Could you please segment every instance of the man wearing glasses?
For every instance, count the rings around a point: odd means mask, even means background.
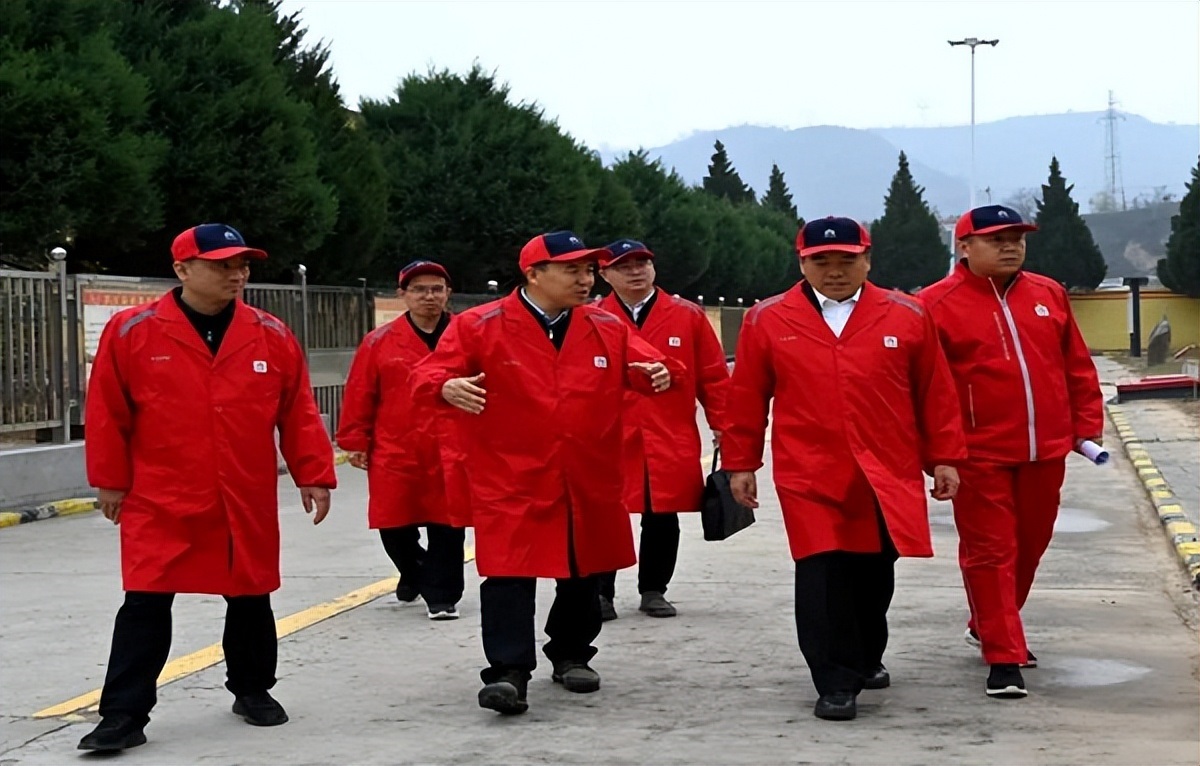
[[[147,742],[143,731],[156,700],[156,683],[171,646],[171,608],[176,593],[220,594],[227,601],[223,646],[234,713],[256,727],[287,723],[286,711],[268,692],[276,683],[277,635],[269,594],[280,586],[276,440],[314,524],[325,519],[336,482],[332,449],[311,390],[304,353],[288,328],[276,317],[241,302],[251,259],[266,259],[265,251],[248,247],[239,232],[225,224],[202,224],[180,234],[172,244],[174,271],[183,284],[148,306],[131,308],[116,314],[104,329],[87,391],[85,451],[89,483],[97,489],[101,513],[119,527],[125,600],[116,617],[107,673],[99,705],[101,723],[78,744],[80,749],[112,753]]]
[[[363,340],[352,363],[345,388],[336,442],[349,453],[349,463],[368,472],[369,495],[368,522],[371,529],[378,529],[385,550],[400,574],[395,597],[406,604],[423,597],[430,620],[454,620],[459,616],[457,605],[464,591],[463,556],[465,530],[453,526],[443,477],[438,416],[432,407],[418,407],[412,397],[409,378],[415,366],[436,349],[438,342],[453,320],[447,309],[451,291],[449,273],[438,263],[422,260],[407,264],[399,273],[399,293],[409,310],[399,318],[371,332]],[[428,549],[420,547],[420,527],[425,527]]]
[[[724,428],[725,394],[729,376],[724,351],[702,308],[655,287],[654,254],[641,242],[625,238],[606,246],[612,257],[601,263],[601,276],[614,290],[598,305],[626,322],[633,331],[669,358],[676,359],[692,373],[661,396],[647,397],[631,392],[625,397],[624,438],[624,504],[631,513],[642,513],[638,579],[641,612],[657,618],[675,617],[677,608],[664,597],[675,568],[679,544],[678,512],[699,510],[704,481],[700,465],[701,441],[696,421],[696,401],[701,403],[715,442]],[[618,618],[614,604],[616,572],[601,577],[600,609],[605,620]]]

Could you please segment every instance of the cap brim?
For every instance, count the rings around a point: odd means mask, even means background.
[[[967,237],[988,234],[1006,230],[1015,230],[1023,232],[1030,232],[1037,231],[1038,227],[1035,224],[1022,222],[1023,223],[1004,224],[996,225],[980,229],[965,235],[959,239],[966,239]]]
[[[534,266],[544,263],[572,263],[589,261],[594,262],[602,261],[611,256],[611,252],[604,248],[592,248],[573,251],[550,257],[528,264],[528,268]]]
[[[262,250],[243,246],[222,248],[197,254],[191,257],[204,260],[223,260],[234,257],[243,256],[250,258],[262,260],[268,257],[266,252]]]
[[[603,261],[601,265],[604,269],[630,257],[640,256],[645,259],[653,260],[655,257],[651,251],[643,248],[629,251]]]
[[[426,264],[417,267],[400,277],[399,283],[402,290],[413,279],[418,276],[429,275],[441,277],[449,283],[450,279],[449,275],[445,268],[436,264]]]
[[[821,253],[838,251],[859,254],[866,252],[870,247],[861,245],[835,244],[837,245],[822,245],[801,249],[798,255],[802,258]]]

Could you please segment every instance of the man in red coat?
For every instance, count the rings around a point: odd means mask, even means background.
[[[624,451],[625,505],[631,513],[641,513],[638,584],[641,601],[639,610],[653,617],[674,617],[677,608],[664,597],[675,568],[680,537],[678,513],[699,510],[704,483],[700,463],[702,443],[696,421],[696,401],[702,403],[709,426],[717,439],[723,429],[728,371],[723,349],[702,308],[655,287],[654,254],[641,242],[624,238],[606,246],[613,256],[601,265],[601,276],[614,290],[598,306],[623,319],[634,332],[669,358],[676,359],[692,373],[662,396],[646,397],[633,392],[627,393],[624,423]],[[601,577],[601,608],[603,619],[617,619],[614,603],[616,572]]]
[[[451,292],[449,274],[439,263],[423,260],[411,263],[399,273],[399,291],[409,310],[401,317],[367,334],[357,351],[347,379],[336,441],[349,455],[350,464],[368,471],[369,493],[368,518],[370,528],[378,529],[385,550],[400,574],[395,596],[403,603],[423,597],[431,620],[454,620],[459,616],[457,605],[464,591],[463,557],[464,529],[453,526],[443,476],[437,411],[431,406],[417,406],[411,394],[410,377],[416,365],[436,349],[439,340],[454,320],[446,310]],[[424,525],[429,550],[422,549],[419,539]]]
[[[1058,509],[1066,455],[1085,440],[1101,443],[1103,430],[1102,398],[1096,371],[1074,318],[1065,288],[1049,278],[1023,271],[1026,233],[1037,229],[1009,207],[990,205],[971,210],[958,220],[955,235],[963,257],[951,275],[921,292],[920,297],[934,319],[957,386],[970,458],[961,468],[962,485],[953,507],[960,540],[959,559],[972,616],[965,636],[991,667],[985,690],[990,697],[1021,698],[1027,694],[1020,668],[1036,666],[1036,658],[1028,649],[1020,612],[1030,592],[1037,566],[1050,541]]]
[[[898,556],[932,557],[922,468],[934,476],[934,498],[945,501],[953,496],[959,479],[953,466],[967,455],[953,383],[931,319],[919,303],[905,294],[881,290],[865,280],[871,265],[867,230],[852,219],[831,217],[810,222],[801,229],[797,244],[805,279],[786,293],[761,302],[747,313],[740,332],[729,397],[729,426],[721,440],[734,498],[750,507],[758,507],[755,471],[763,465],[765,430],[771,413],[774,480],[796,569],[795,590],[798,641],[820,696],[813,712],[822,719],[845,720],[856,717],[859,690],[887,687],[891,679],[882,662],[888,636],[886,614],[894,591],[894,562]]]
[[[120,528],[124,602],[117,615],[107,673],[99,707],[102,722],[78,744],[81,750],[115,751],[145,743],[143,731],[156,700],[156,681],[166,662],[171,642],[171,606],[176,593],[222,594],[228,603],[223,644],[234,712],[258,727],[286,723],[285,709],[267,692],[276,683],[277,639],[269,594],[280,586],[276,440],[315,524],[325,519],[336,480],[331,447],[311,390],[304,353],[282,321],[241,301],[251,259],[264,259],[267,253],[247,246],[240,233],[225,224],[203,224],[182,232],[172,243],[174,269],[182,284],[152,304],[121,311],[105,326],[88,386],[85,449],[89,482],[97,488],[101,512]]]
[[[526,686],[536,662],[534,634],[535,579],[556,578],[556,596],[547,620],[544,652],[553,665],[553,680],[573,692],[594,692],[601,678],[588,664],[597,651],[592,645],[601,628],[597,574],[632,566],[635,558],[628,515],[621,503],[622,482],[619,473],[603,469],[621,449],[622,401],[628,387],[654,394],[671,386],[672,375],[660,354],[609,313],[585,304],[594,283],[593,267],[608,251],[588,248],[569,230],[536,236],[522,248],[519,261],[526,283],[506,298],[465,311],[414,375],[417,397],[447,402],[467,413],[469,439],[463,442],[479,573],[486,578],[480,589],[483,646],[490,666],[483,670],[479,705],[507,715],[527,710]]]

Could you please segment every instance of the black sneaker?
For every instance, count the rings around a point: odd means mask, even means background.
[[[867,674],[864,679],[864,689],[873,690],[878,690],[890,687],[890,674],[884,665],[880,664],[875,670]]]
[[[618,615],[616,611],[612,599],[606,596],[601,595],[599,598],[601,617],[602,621],[609,621],[617,619]]]
[[[402,581],[398,583],[395,591],[395,595],[398,601],[402,603],[411,603],[417,599],[420,594],[417,586],[407,584]]]
[[[447,621],[459,619],[459,613],[455,604],[442,605],[436,604],[429,604],[427,607],[427,614],[429,619],[435,621]]]
[[[281,725],[288,722],[289,718],[281,704],[276,701],[267,691],[255,693],[236,697],[232,707],[232,713],[241,716],[248,724],[265,727]]]
[[[993,664],[987,680],[986,691],[987,696],[1002,699],[1017,699],[1026,697],[1028,693],[1026,689],[1018,664]]]
[[[599,674],[585,663],[572,661],[566,661],[555,664],[551,679],[555,682],[562,684],[566,690],[577,693],[589,693],[597,691],[600,687],[601,680]]]
[[[1038,668],[1038,658],[1032,652],[1027,650],[1027,660],[1019,666],[1023,669],[1032,668]]]
[[[814,708],[814,716],[826,720],[853,720],[857,714],[856,698],[853,692],[836,692],[826,695],[821,695]]]
[[[638,610],[652,617],[661,618],[667,618],[676,616],[677,612],[676,608],[670,602],[666,600],[662,592],[650,591],[641,594],[641,604]]]
[[[77,749],[98,752],[115,752],[145,744],[147,739],[143,731],[145,725],[127,714],[118,713],[104,717],[93,731],[83,737],[78,744]]]
[[[478,702],[481,708],[493,710],[503,715],[515,715],[525,713],[528,709],[527,694],[527,680],[518,674],[510,673],[498,680],[485,685],[478,693]]]

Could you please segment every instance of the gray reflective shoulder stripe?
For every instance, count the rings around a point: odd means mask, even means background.
[[[909,309],[919,316],[924,316],[924,309],[919,303],[907,296],[898,295],[893,292],[888,292],[885,297],[890,301]]]
[[[590,313],[587,315],[596,321],[607,322],[621,322],[616,316],[601,310],[599,311]]]
[[[786,293],[777,295],[762,301],[750,309],[745,318],[745,322],[752,325],[756,323],[760,314],[766,309],[781,301],[786,297]]]
[[[503,312],[503,307],[497,307],[484,313],[478,315],[478,322],[481,323],[488,321],[502,314]]]
[[[268,313],[258,309],[254,309],[256,315],[260,323],[284,337],[288,337],[288,331],[285,325],[279,320]]]
[[[156,313],[157,306],[152,306],[141,311],[135,314],[124,322],[119,329],[118,336],[124,338],[133,327],[152,316]]]
[[[367,335],[366,340],[367,347],[372,347],[382,339],[391,325],[389,324],[379,328],[378,328]]]

